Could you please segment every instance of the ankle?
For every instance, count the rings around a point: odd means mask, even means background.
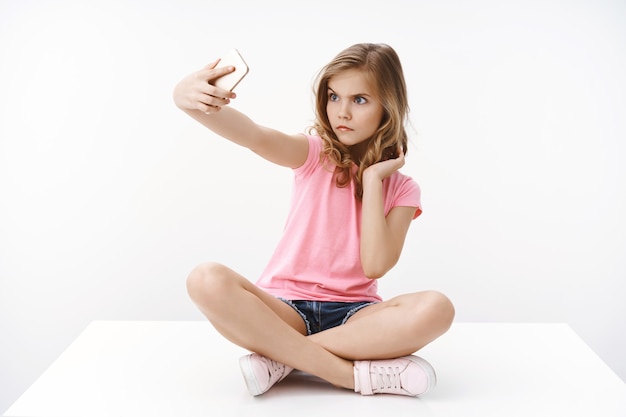
[[[340,383],[340,387],[354,391],[355,387],[355,363],[351,361],[346,361],[345,367],[342,367],[341,378]]]

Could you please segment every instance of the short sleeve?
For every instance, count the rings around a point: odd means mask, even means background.
[[[319,136],[315,136],[307,135],[309,147],[307,158],[303,164],[293,170],[296,176],[307,176],[311,174],[316,168],[318,164],[322,148],[322,141]]]
[[[387,215],[392,208],[400,206],[409,207],[416,207],[416,211],[413,219],[417,218],[422,212],[421,197],[421,190],[417,182],[410,177],[397,172],[389,178],[385,188],[386,188],[385,208],[385,215]]]

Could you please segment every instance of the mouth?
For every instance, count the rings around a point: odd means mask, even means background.
[[[354,130],[346,126],[342,125],[336,127],[336,130],[343,132],[348,132]]]

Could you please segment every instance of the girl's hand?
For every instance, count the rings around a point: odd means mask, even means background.
[[[183,110],[198,110],[207,114],[215,113],[220,111],[221,107],[230,103],[230,99],[235,98],[235,93],[221,89],[210,84],[211,81],[220,77],[233,71],[235,67],[214,68],[220,60],[216,60],[200,70],[189,75],[179,82],[176,86],[173,93],[173,98],[176,105]]]
[[[400,169],[405,163],[405,156],[403,151],[400,146],[398,149],[398,157],[394,159],[388,159],[374,164],[365,169],[363,173],[363,178],[364,182],[370,179],[378,181],[381,181],[389,176],[394,172]]]

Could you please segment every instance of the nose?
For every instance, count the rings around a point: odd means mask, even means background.
[[[340,119],[344,119],[349,120],[351,117],[350,108],[348,103],[344,101],[340,105],[338,116]]]

